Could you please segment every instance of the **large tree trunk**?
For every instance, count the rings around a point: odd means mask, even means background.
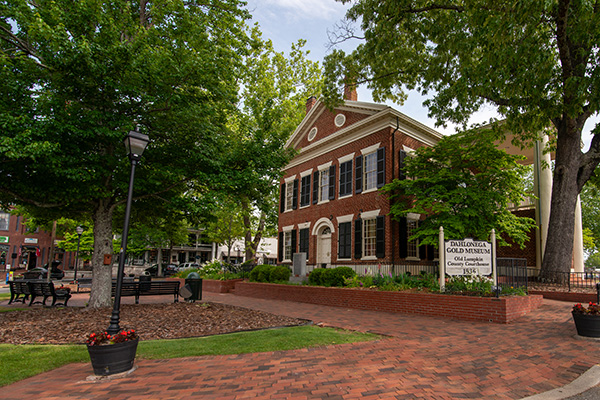
[[[564,117],[557,125],[557,148],[553,181],[550,219],[549,217],[548,236],[540,276],[548,281],[563,283],[569,279],[569,274],[572,263],[574,236],[574,216],[577,198],[582,186],[579,174],[582,161],[582,154],[580,148],[581,129],[577,129],[575,121]]]
[[[112,236],[112,227],[113,207],[108,200],[100,200],[93,214],[94,232],[94,249],[92,257],[92,266],[93,276],[89,306],[94,308],[112,306],[111,296],[112,264],[108,265],[104,265],[104,254],[113,255]]]

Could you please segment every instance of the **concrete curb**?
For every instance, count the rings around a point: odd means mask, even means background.
[[[560,388],[521,399],[522,400],[559,400],[580,394],[600,384],[600,365],[595,365],[579,377],[572,382]]]

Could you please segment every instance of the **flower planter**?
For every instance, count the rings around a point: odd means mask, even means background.
[[[130,340],[123,342],[107,345],[101,345],[87,346],[94,372],[93,374],[107,376],[127,371],[133,368],[139,338],[134,340]]]
[[[588,337],[600,338],[600,315],[583,314],[577,313],[572,313],[578,335]]]

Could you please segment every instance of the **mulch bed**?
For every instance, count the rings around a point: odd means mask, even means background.
[[[168,339],[194,337],[286,326],[306,325],[307,321],[218,303],[182,303],[121,305],[120,326],[125,329],[135,329],[143,340]],[[103,331],[108,327],[112,308],[99,308],[95,309],[78,307],[56,308],[33,307],[31,309],[0,313],[0,343],[21,344],[83,344],[90,333]]]

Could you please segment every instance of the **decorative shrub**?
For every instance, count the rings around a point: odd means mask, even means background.
[[[325,273],[326,269],[322,268],[314,268],[310,273],[308,277],[308,281],[310,285],[321,286],[323,285],[322,280],[323,274]]]
[[[347,278],[351,278],[356,275],[355,271],[349,267],[338,267],[331,269],[326,269],[324,274],[322,276],[322,284],[325,286],[341,287],[344,286],[345,280]]]
[[[285,266],[265,265],[258,265],[253,268],[249,275],[249,281],[271,283],[275,282],[288,281],[291,274],[291,272],[289,268]]]

